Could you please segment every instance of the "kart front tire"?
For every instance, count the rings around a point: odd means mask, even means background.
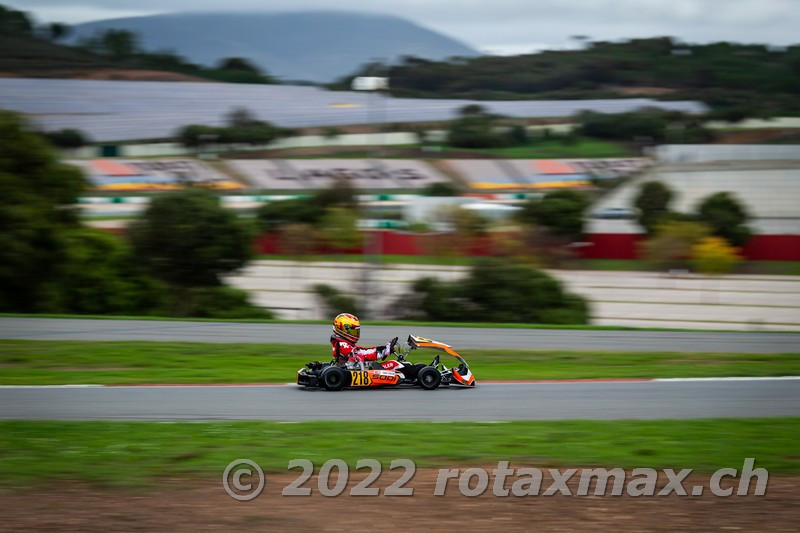
[[[346,384],[348,376],[344,370],[336,366],[329,366],[323,370],[320,376],[320,383],[326,390],[333,391],[341,390]]]
[[[439,387],[442,377],[440,372],[435,367],[429,366],[425,366],[418,371],[417,380],[420,387],[425,390],[433,390]]]

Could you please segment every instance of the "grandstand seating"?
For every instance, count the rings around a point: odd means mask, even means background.
[[[67,162],[83,169],[94,189],[110,191],[142,191],[171,190],[183,187],[187,184],[199,185],[218,190],[234,190],[244,188],[241,184],[230,179],[206,164],[195,160],[180,159],[122,160],[96,159],[98,160],[75,160]]]
[[[465,179],[469,186],[475,189],[500,190],[503,189],[519,189],[523,187],[524,183],[520,175],[515,177],[515,172],[500,164],[498,160],[472,160],[464,159],[462,160],[447,160],[443,162],[453,172],[460,175]]]
[[[266,189],[319,189],[329,187],[336,177],[346,177],[356,188],[365,190],[396,189],[415,189],[424,187],[432,183],[450,180],[433,167],[423,162],[414,160],[367,160],[321,159],[311,160],[297,159],[295,160],[232,160],[226,162],[233,170],[257,188]]]

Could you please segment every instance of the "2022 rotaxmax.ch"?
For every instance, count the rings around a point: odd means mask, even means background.
[[[437,473],[433,496],[444,496],[456,490],[464,497],[477,497],[490,492],[494,497],[556,496],[621,496],[625,494],[632,497],[677,495],[682,496],[702,496],[707,488],[716,497],[743,496],[763,496],[767,489],[769,474],[765,468],[755,468],[755,458],[745,458],[741,470],[729,467],[719,469],[709,476],[708,482],[688,481],[693,469],[671,469],[635,468],[628,472],[621,468],[559,468],[510,467],[509,461],[499,461],[496,468],[440,468]],[[279,490],[282,496],[307,496],[316,491],[322,496],[331,497],[342,495],[359,496],[414,496],[415,488],[410,485],[416,471],[416,464],[409,459],[396,459],[390,463],[389,470],[402,470],[402,475],[385,488],[381,486],[383,467],[377,459],[360,459],[354,468],[369,474],[355,486],[349,486],[350,468],[343,459],[329,459],[319,468],[315,483],[311,480],[316,467],[311,460],[297,459],[289,462],[288,469],[302,469],[296,479]],[[233,498],[240,501],[254,500],[265,488],[266,477],[260,465],[250,459],[237,459],[228,465],[223,475],[223,488]]]

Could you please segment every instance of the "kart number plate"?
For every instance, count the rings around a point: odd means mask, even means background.
[[[351,386],[356,387],[365,387],[370,386],[372,382],[370,374],[368,371],[350,371],[351,377]]]

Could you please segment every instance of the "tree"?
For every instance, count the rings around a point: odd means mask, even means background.
[[[258,119],[255,116],[249,109],[241,107],[232,110],[226,117],[228,126],[232,128],[244,128],[259,123]]]
[[[323,138],[329,141],[334,141],[342,135],[342,131],[340,128],[333,126],[328,126],[323,129],[322,134]]]
[[[706,225],[701,223],[675,220],[669,220],[658,224],[655,230],[654,236],[650,237],[644,244],[646,258],[661,267],[674,267],[683,266],[690,257],[693,247],[711,234],[711,229]]]
[[[745,208],[734,196],[727,192],[718,192],[702,200],[698,207],[698,219],[710,226],[714,235],[724,238],[735,246],[741,246],[745,244],[751,235],[751,230],[746,226],[749,216]]]
[[[300,260],[314,252],[316,244],[315,230],[312,225],[304,223],[289,223],[279,227],[278,244],[280,252]]]
[[[54,147],[65,149],[76,149],[85,146],[87,143],[87,138],[81,130],[71,129],[64,129],[45,133],[43,135]]]
[[[139,51],[138,44],[138,36],[133,32],[126,30],[108,29],[100,37],[99,43],[105,53],[111,56],[112,59],[122,61],[130,58]]]
[[[177,138],[182,145],[187,148],[200,148],[212,139],[222,141],[219,139],[222,128],[202,125],[188,125],[178,129]]]
[[[32,131],[18,115],[8,112],[0,112],[0,177],[0,301],[0,310],[22,312],[62,311],[63,301],[61,287],[67,255],[64,231],[77,226],[77,220],[73,210],[63,208],[74,203],[87,182],[77,168],[60,163],[53,149],[38,135]]]
[[[72,31],[71,27],[63,23],[58,22],[54,22],[47,25],[47,30],[49,39],[54,42],[58,41],[68,36]]]
[[[4,33],[13,34],[32,35],[34,26],[28,14],[22,11],[7,8],[4,6],[0,6],[0,32]]]
[[[697,271],[706,274],[723,274],[731,272],[733,269],[741,260],[738,249],[730,245],[725,239],[718,237],[706,237],[694,245],[691,249],[691,262]]]
[[[444,197],[448,197],[459,196],[461,191],[455,183],[441,181],[443,182],[433,182],[426,186],[421,190],[421,194],[425,196]]]
[[[261,70],[245,59],[240,57],[231,57],[220,60],[217,68],[221,70],[225,70],[249,72],[255,74],[262,74]]]
[[[507,132],[507,136],[510,144],[516,146],[520,146],[528,144],[530,140],[527,129],[522,125],[517,124],[511,127],[511,129]]]
[[[650,181],[643,184],[639,192],[634,201],[634,205],[638,210],[638,221],[648,234],[652,235],[656,227],[663,218],[669,214],[669,204],[673,196],[672,192],[664,183],[657,181]]]
[[[317,229],[321,227],[323,218],[334,208],[340,208],[350,214],[354,220],[358,221],[358,204],[357,191],[346,177],[340,176],[334,180],[330,187],[316,191],[311,197],[290,199],[266,203],[259,208],[257,216],[260,227],[266,231],[275,231],[287,225],[294,224],[302,224]]]
[[[181,317],[192,311],[191,288],[213,287],[222,285],[221,277],[242,267],[252,256],[251,229],[232,211],[222,207],[218,197],[206,190],[189,189],[169,193],[154,198],[141,218],[131,225],[130,234],[136,256],[153,274],[166,282],[173,290],[173,310]]]
[[[461,108],[459,118],[451,122],[448,131],[448,143],[453,146],[465,148],[484,148],[502,145],[505,141],[494,132],[495,121],[496,117],[486,112],[482,106],[475,104],[470,104]]]
[[[320,219],[320,212],[306,199],[297,198],[265,203],[258,209],[257,218],[262,229],[266,231],[272,231],[277,230],[286,225],[293,224],[302,224],[311,227]]]
[[[567,238],[573,241],[581,240],[583,232],[583,214],[589,203],[585,195],[577,191],[571,190],[559,190],[547,194],[540,200],[531,198],[525,203],[518,217],[521,222],[546,228],[551,234]]]
[[[66,255],[62,295],[64,311],[74,313],[105,314],[150,314],[161,311],[163,304],[163,285],[147,274],[133,256],[131,248],[123,239],[104,230],[80,227],[68,230],[64,233]]]
[[[357,247],[362,243],[363,237],[358,226],[359,218],[357,214],[351,210],[341,207],[331,207],[326,210],[320,222],[320,227],[319,232],[322,240],[325,244],[338,251],[346,251]]]

